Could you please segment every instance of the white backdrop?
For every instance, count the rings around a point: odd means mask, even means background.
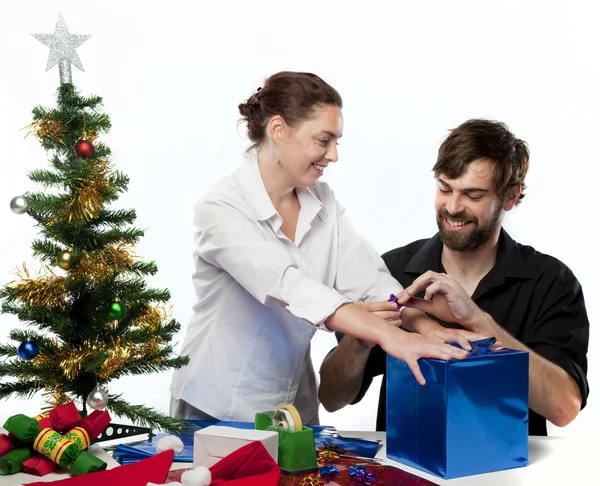
[[[597,205],[598,183],[599,44],[600,3],[590,0],[480,2],[459,0],[351,2],[347,0],[256,1],[109,1],[86,3],[70,0],[29,1],[3,4],[0,19],[0,49],[3,67],[0,79],[0,141],[2,149],[0,188],[0,284],[10,281],[13,267],[25,261],[36,268],[29,245],[37,233],[30,217],[13,215],[8,204],[12,197],[33,188],[25,173],[47,165],[47,156],[33,138],[24,139],[23,127],[31,122],[30,111],[36,104],[52,105],[58,82],[57,68],[45,73],[48,49],[28,34],[51,33],[61,11],[71,33],[93,35],[78,51],[86,72],[73,71],[75,85],[85,94],[101,94],[114,126],[106,141],[113,151],[113,162],[131,177],[130,189],[116,206],[137,209],[138,225],[148,231],[137,248],[139,254],[158,263],[159,273],[150,284],[171,289],[175,317],[186,327],[194,299],[191,281],[192,205],[207,186],[243,163],[242,154],[248,142],[236,128],[238,104],[262,84],[265,76],[280,70],[314,71],[335,86],[344,98],[345,128],[338,161],[325,176],[359,228],[380,252],[435,233],[432,167],[439,144],[447,130],[472,117],[491,117],[507,122],[517,135],[530,143],[532,156],[527,195],[521,207],[506,217],[505,226],[514,238],[559,258],[572,268],[584,287],[592,329],[589,355],[590,403],[573,424],[563,429],[551,428],[551,434],[600,434],[598,391],[600,385],[598,353],[600,341],[593,328],[600,316]],[[111,386],[110,392],[124,392],[127,399],[168,410],[170,373],[123,379]],[[321,422],[343,429],[373,429],[379,387],[374,385],[361,403],[333,414],[322,413]],[[0,419],[16,412],[37,413],[41,400],[0,402]],[[316,370],[335,341],[334,336],[320,331],[312,343]],[[12,316],[0,315],[0,339],[20,323]]]

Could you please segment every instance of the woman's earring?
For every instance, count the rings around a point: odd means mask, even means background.
[[[281,165],[281,161],[279,155],[279,143],[277,143],[276,146],[276,163],[277,165]]]

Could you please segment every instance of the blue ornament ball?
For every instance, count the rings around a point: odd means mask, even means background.
[[[38,353],[39,349],[38,345],[34,342],[28,340],[21,343],[18,348],[18,354],[21,359],[26,360],[30,360],[36,357]]]

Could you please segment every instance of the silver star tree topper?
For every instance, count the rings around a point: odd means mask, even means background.
[[[84,71],[83,67],[76,50],[82,44],[92,36],[88,35],[76,35],[70,34],[61,14],[59,16],[56,25],[54,34],[31,34],[50,49],[46,71],[59,64],[59,75],[61,84],[72,84],[72,79],[71,64],[75,65],[79,70]]]

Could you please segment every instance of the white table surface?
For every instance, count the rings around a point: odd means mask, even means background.
[[[441,485],[466,486],[522,486],[527,485],[600,486],[600,439],[571,437],[529,437],[529,465],[524,467],[484,474],[449,480],[444,480],[433,475],[423,472],[387,458],[385,448],[385,432],[371,432],[339,431],[341,436],[381,440],[382,442],[376,457],[386,463]]]
[[[503,486],[547,485],[566,486],[600,486],[600,439],[571,437],[529,437],[529,465],[525,467],[449,480],[445,480],[386,458],[385,445],[385,432],[353,431],[339,431],[341,436],[381,440],[381,444],[376,457],[384,463],[389,464],[441,485],[464,486]],[[48,482],[69,477],[69,470],[65,468],[41,478],[21,473],[9,476],[0,476],[0,486],[20,486],[25,483],[39,481]],[[109,470],[120,465],[97,444],[88,448],[89,452],[105,461]],[[172,469],[192,467],[191,463],[174,463]]]

